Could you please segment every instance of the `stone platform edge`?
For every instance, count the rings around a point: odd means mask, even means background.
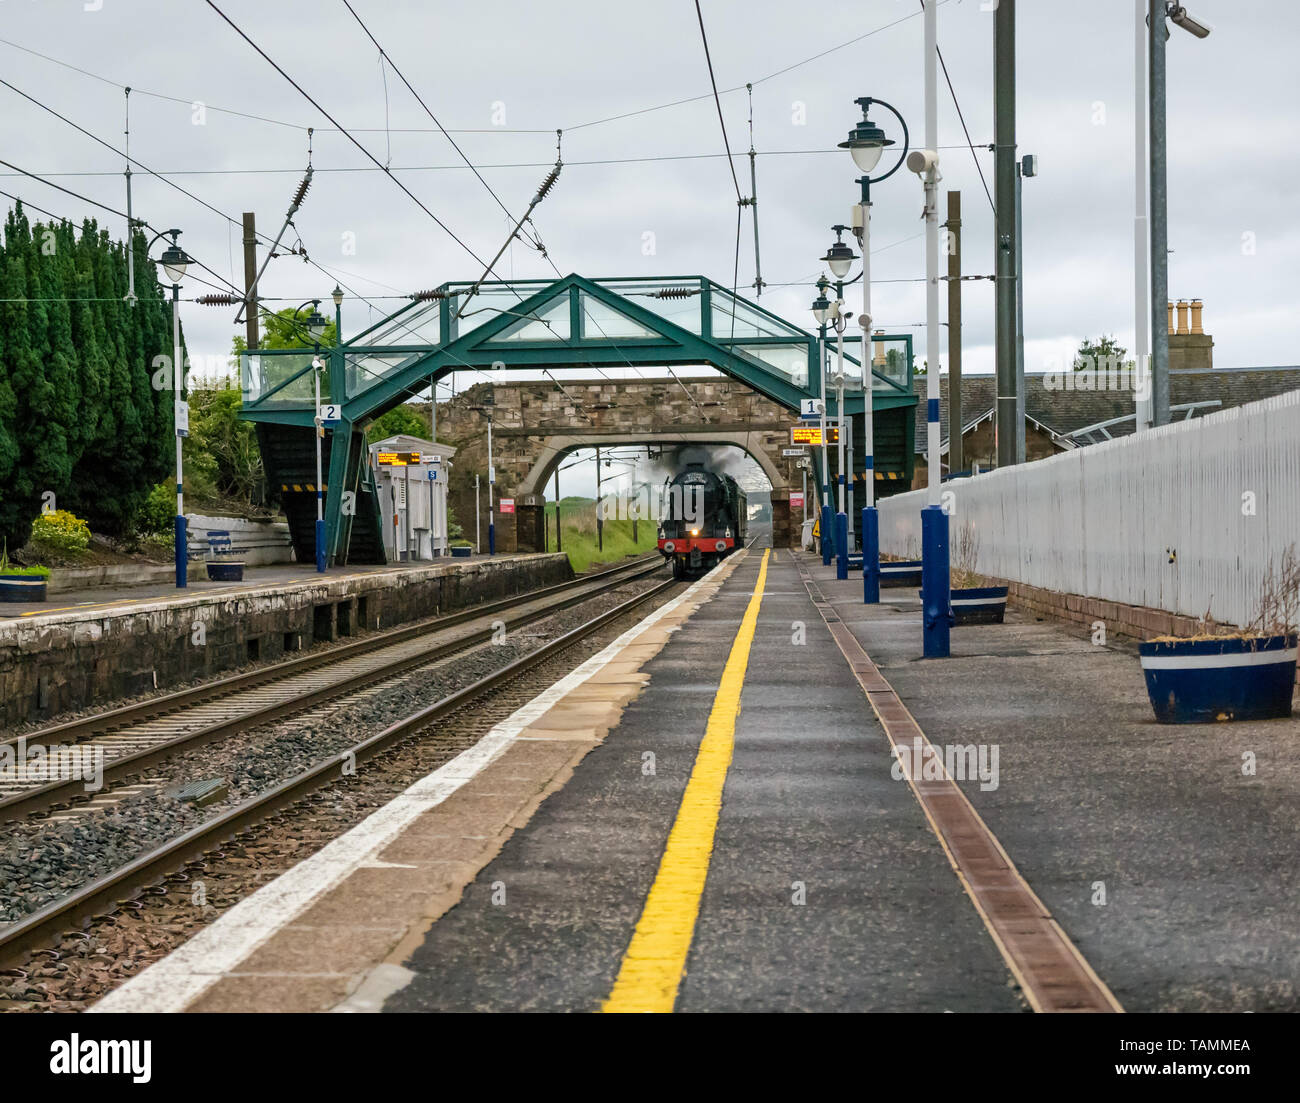
[[[574,576],[566,555],[548,554],[515,556],[350,575],[122,603],[0,621],[0,725],[52,720],[60,713],[208,677],[254,662],[272,660],[316,643],[383,628],[568,581]]]

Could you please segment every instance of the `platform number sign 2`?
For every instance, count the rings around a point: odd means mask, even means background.
[[[321,424],[326,427],[336,427],[340,424],[341,418],[341,404],[322,404],[320,407],[320,414]]]

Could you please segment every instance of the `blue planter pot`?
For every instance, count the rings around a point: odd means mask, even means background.
[[[950,595],[950,603],[955,617],[954,626],[981,624],[1003,624],[1008,592],[1008,586],[952,589]]]
[[[11,603],[43,602],[47,600],[47,578],[29,575],[7,575],[0,575],[0,602]]]
[[[1238,638],[1142,643],[1139,650],[1148,693],[1157,720],[1162,723],[1202,723],[1283,718],[1291,716],[1297,659],[1297,635],[1242,639]]]
[[[912,561],[885,561],[881,560],[879,565],[880,569],[880,587],[889,588],[911,586],[920,586],[921,579],[922,564],[920,560]]]
[[[471,556],[473,549],[469,546],[452,546],[450,549],[451,556],[458,558],[467,558]]]
[[[240,562],[208,562],[206,566],[207,576],[210,581],[229,582],[238,582],[243,580],[244,564]]]

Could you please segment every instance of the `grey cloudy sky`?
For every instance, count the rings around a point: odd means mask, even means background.
[[[555,156],[555,127],[564,127],[565,173],[534,219],[558,268],[591,276],[701,273],[730,284],[737,206],[712,96],[610,122],[594,121],[710,92],[693,3],[354,1],[355,8],[440,119],[513,211],[522,211]],[[1204,298],[1218,366],[1294,363],[1300,239],[1291,210],[1300,158],[1294,102],[1298,14],[1285,0],[1198,0],[1192,9],[1216,28],[1204,42],[1175,29],[1169,43],[1171,296]],[[758,170],[765,304],[804,326],[819,258],[857,194],[851,161],[835,147],[858,116],[853,97],[869,94],[895,103],[922,138],[922,27],[917,0],[824,0],[816,5],[760,0],[706,0],[703,9],[720,89],[725,117],[733,151],[748,150],[746,81],[752,81]],[[1025,187],[1025,315],[1028,370],[1042,370],[1051,354],[1068,355],[1082,336],[1112,331],[1132,347],[1133,0],[1023,0],[1019,6],[1019,134],[1021,151],[1039,154],[1041,175]],[[0,0],[0,38],[138,89],[132,96],[132,154],[228,214],[255,209],[262,232],[274,233],[307,160],[306,127],[331,125],[201,0]],[[340,0],[218,0],[219,6],[482,257],[493,254],[507,231],[505,216],[440,134],[398,132],[434,126],[390,70],[386,90],[377,53]],[[339,134],[318,129],[314,138],[315,181],[296,227],[312,257],[367,295],[390,295],[479,275],[474,261]],[[4,157],[115,207],[123,206],[122,159],[1,87]],[[920,184],[904,170],[874,190],[875,317],[888,329],[924,320],[923,283],[923,262]],[[993,15],[980,0],[947,0],[939,9],[939,43],[991,189]],[[114,145],[123,132],[121,89],[0,44],[0,74]],[[241,282],[239,231],[158,180],[136,175],[135,210],[155,225],[183,227],[185,248],[224,275]],[[963,191],[966,271],[992,271],[992,215],[968,149],[942,149],[943,186]],[[992,368],[992,292],[988,283],[966,283],[966,363],[975,371]],[[263,293],[297,300],[328,295],[333,281],[295,258],[273,261]],[[213,356],[229,349],[234,311],[186,307],[185,322],[193,352]],[[7,175],[1,187],[60,214],[81,217],[83,204],[33,181]],[[538,254],[516,245],[504,260],[504,273],[542,278],[552,273]],[[962,143],[962,130],[941,76],[939,145]],[[376,298],[375,308],[345,303],[345,335],[397,303]],[[747,220],[741,242],[740,285],[753,281],[753,242]],[[289,126],[218,112],[216,106],[264,116]],[[643,254],[644,232],[654,233],[655,255]],[[748,193],[748,162],[737,160],[743,190]]]

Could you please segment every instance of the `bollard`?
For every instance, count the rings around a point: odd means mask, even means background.
[[[175,583],[178,588],[186,588],[188,571],[187,538],[187,518],[179,513],[175,518],[174,537],[175,569]]]
[[[879,603],[879,533],[878,529],[879,517],[877,509],[872,506],[862,508],[863,562],[864,603],[869,604]]]
[[[830,566],[832,558],[832,550],[834,542],[832,523],[832,514],[829,504],[823,504],[821,514],[820,537],[822,560],[824,566]]]
[[[950,629],[953,618],[950,602],[950,584],[948,516],[939,505],[925,507],[922,511],[922,559],[923,655],[927,658],[949,657],[950,652]]]
[[[843,512],[838,512],[835,517],[835,536],[837,557],[836,562],[836,578],[841,581],[848,578],[848,544],[847,514]]]

